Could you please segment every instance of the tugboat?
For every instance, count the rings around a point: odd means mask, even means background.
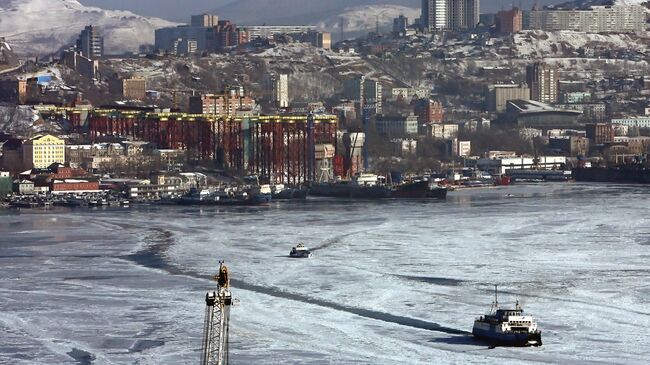
[[[313,254],[305,247],[303,243],[299,243],[295,248],[294,246],[290,252],[289,257],[296,258],[310,258]]]
[[[518,300],[515,305],[515,309],[503,309],[499,308],[497,294],[497,288],[495,284],[495,300],[489,313],[475,320],[472,332],[474,336],[488,341],[496,345],[515,346],[542,346],[541,331],[537,329],[537,323],[532,316],[525,316]]]

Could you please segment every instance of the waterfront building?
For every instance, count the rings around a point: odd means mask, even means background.
[[[566,156],[542,156],[534,157],[518,156],[516,157],[496,157],[492,158],[488,157],[480,158],[477,162],[477,166],[480,170],[488,172],[493,175],[501,175],[506,174],[510,170],[525,170],[529,169],[546,170],[558,170],[565,166],[566,166]]]
[[[559,74],[557,68],[541,62],[537,62],[528,66],[526,70],[526,77],[528,85],[530,88],[530,99],[533,100],[545,103],[554,103],[558,101],[558,86]]]
[[[76,42],[76,51],[80,53],[82,56],[92,60],[101,58],[104,53],[104,39],[101,35],[96,27],[89,25],[84,28]]]
[[[6,196],[6,195],[11,193],[13,189],[13,182],[9,172],[7,171],[0,171],[0,196]]]
[[[64,140],[51,135],[38,135],[28,140],[22,145],[23,157],[23,164],[25,169],[38,168],[46,168],[54,163],[65,163],[65,142]]]
[[[548,31],[557,31],[568,30],[580,32],[597,33],[624,33],[641,31],[645,31],[646,27],[646,8],[641,5],[609,5],[607,6],[592,6],[582,9],[536,9],[530,12],[530,28]]]
[[[548,147],[549,149],[559,151],[563,153],[568,156],[587,156],[589,149],[590,144],[589,139],[583,136],[557,136],[553,137],[550,137]]]
[[[490,111],[500,113],[504,112],[506,109],[507,102],[511,100],[530,100],[530,88],[524,84],[496,84],[487,86],[487,95],[486,99],[487,103],[487,109]]]

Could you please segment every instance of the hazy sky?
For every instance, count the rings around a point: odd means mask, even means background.
[[[189,15],[203,12],[220,8],[229,3],[236,2],[251,3],[264,0],[245,0],[243,1],[227,0],[114,0],[78,0],[83,4],[97,6],[110,9],[121,9],[130,10],[142,15],[162,17],[174,21],[186,21]],[[513,2],[512,0],[483,0],[481,3],[482,11],[487,12],[493,12],[500,9],[509,7]],[[392,3],[416,7],[422,1],[418,0],[349,0],[350,5],[358,4],[379,3]],[[524,9],[529,9],[536,0],[514,0],[514,4],[521,4]],[[537,0],[540,5],[564,2],[560,0]],[[310,0],[295,0],[296,7],[305,7]],[[237,21],[234,14],[230,14],[233,21]],[[319,2],[329,0],[316,0]]]

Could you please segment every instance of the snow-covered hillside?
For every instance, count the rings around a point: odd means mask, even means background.
[[[85,26],[91,24],[99,27],[105,38],[105,48],[107,53],[120,53],[126,51],[137,51],[142,44],[152,44],[154,40],[154,29],[175,24],[161,19],[143,17],[127,11],[106,10],[94,7],[85,7],[76,0],[0,0],[0,36],[4,37],[14,46],[14,50],[20,54],[46,54],[54,52],[67,45],[71,44]]]
[[[341,21],[343,21],[344,32],[346,37],[352,37],[364,34],[375,29],[378,21],[381,31],[391,31],[393,18],[403,15],[412,20],[420,16],[420,9],[396,5],[367,5],[365,6],[347,7],[342,12],[328,17],[317,23],[317,26],[321,29],[332,31],[335,35],[336,40],[339,33]]]
[[[568,31],[547,32],[538,30],[531,30],[518,33],[514,37],[514,44],[517,54],[521,57],[548,57],[569,56],[581,48],[586,47],[593,49],[599,48],[613,50],[626,50],[639,52],[643,53],[647,52],[648,44],[649,39],[641,39],[637,36],[628,34],[597,34]]]

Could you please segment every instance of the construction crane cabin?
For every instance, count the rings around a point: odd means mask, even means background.
[[[219,264],[219,271],[213,278],[217,283],[217,291],[210,292],[206,293],[205,300],[206,304],[202,346],[201,365],[224,365],[228,364],[228,339],[230,308],[232,304],[232,296],[230,292],[229,281],[229,271],[223,260]]]

